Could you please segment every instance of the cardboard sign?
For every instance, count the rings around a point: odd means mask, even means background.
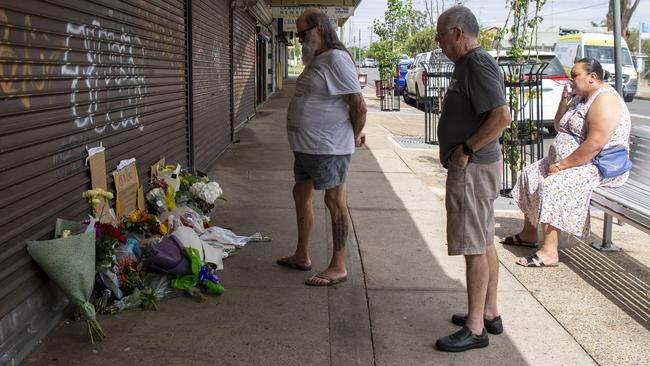
[[[113,174],[116,191],[116,215],[120,218],[142,207],[140,198],[142,194],[135,162],[119,170],[114,171]]]
[[[90,168],[91,178],[91,186],[93,190],[99,188],[108,192],[106,174],[105,152],[94,150],[89,156],[87,161]],[[114,214],[108,202],[102,201],[103,202],[95,206],[95,211],[93,214],[100,222],[107,223],[117,226],[118,224]]]

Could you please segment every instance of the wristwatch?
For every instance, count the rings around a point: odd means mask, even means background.
[[[473,149],[468,146],[466,142],[463,142],[462,145],[462,149],[464,154],[471,157],[474,153]]]

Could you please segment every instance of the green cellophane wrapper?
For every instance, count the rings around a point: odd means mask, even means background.
[[[93,290],[95,274],[95,230],[83,234],[86,225],[74,222],[58,219],[55,228],[55,233],[58,238],[64,230],[70,230],[72,234],[67,237],[41,241],[27,241],[28,252],[54,282],[58,285],[68,298],[78,305],[82,313],[87,319],[90,338],[92,343],[96,340],[102,340],[106,335],[97,321],[94,307],[89,301]]]

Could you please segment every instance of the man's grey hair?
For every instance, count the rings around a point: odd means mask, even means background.
[[[309,9],[304,15],[308,28],[318,26],[321,30],[322,40],[328,49],[337,49],[345,51],[349,54],[349,52],[342,42],[339,40],[335,30],[331,25],[329,18],[323,13],[314,9]]]
[[[462,28],[464,32],[468,35],[473,38],[477,38],[479,31],[479,27],[478,22],[476,18],[469,8],[461,5],[457,5],[448,9],[444,12],[445,16],[446,23],[445,25],[447,28],[458,27]]]

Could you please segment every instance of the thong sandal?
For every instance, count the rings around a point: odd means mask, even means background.
[[[518,233],[517,234],[513,236],[509,236],[500,241],[502,244],[514,246],[520,246],[525,247],[534,248],[538,247],[536,242],[530,242],[522,240]]]
[[[344,276],[339,278],[327,278],[317,275],[313,276],[304,283],[309,286],[322,287],[326,287],[335,285],[346,281],[348,276]]]
[[[291,262],[283,258],[280,258],[275,262],[279,265],[293,269],[303,271],[309,271],[313,268],[310,266],[306,266]]]
[[[549,264],[545,264],[539,256],[536,253],[532,255],[527,257],[522,257],[526,260],[526,264],[522,264],[518,261],[517,260],[516,264],[526,267],[557,267],[559,263]]]

